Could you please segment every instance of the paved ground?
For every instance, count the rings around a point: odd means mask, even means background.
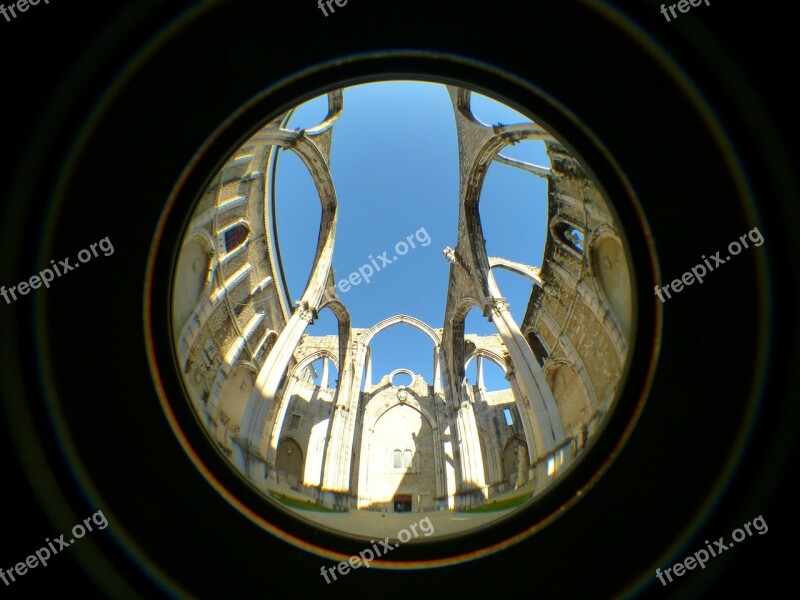
[[[432,528],[423,529],[419,524],[416,529],[418,533],[418,539],[430,539],[462,532],[489,523],[503,517],[508,511],[489,513],[461,513],[449,511],[400,513],[384,513],[369,511],[353,511],[346,513],[327,513],[292,510],[300,517],[331,529],[375,539],[396,538],[399,532],[424,519],[429,518],[434,533],[426,536],[424,533]]]
[[[397,513],[391,512],[386,513],[366,510],[341,513],[310,511],[290,508],[291,512],[303,519],[337,531],[381,540],[386,537],[396,538],[399,532],[428,517],[434,532],[427,536],[421,526],[417,527],[418,539],[431,539],[460,533],[489,524],[511,513],[515,508],[493,512],[471,513],[448,511]],[[526,491],[524,487],[498,496],[492,500],[498,501],[523,495]],[[305,501],[306,499],[284,486],[274,486],[274,491]]]

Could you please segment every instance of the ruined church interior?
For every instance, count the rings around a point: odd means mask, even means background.
[[[513,123],[484,123],[472,110],[475,92],[450,85],[424,84],[434,88],[449,112],[453,166],[452,196],[439,199],[452,208],[453,219],[443,224],[449,239],[428,235],[423,214],[411,236],[385,239],[384,247],[397,263],[380,272],[376,255],[362,256],[372,279],[354,284],[368,272],[358,264],[337,264],[335,249],[351,240],[338,232],[350,210],[350,198],[338,188],[331,166],[337,159],[337,123],[360,116],[348,111],[348,88],[331,90],[315,100],[326,108],[319,122],[307,127],[292,126],[294,108],[268,121],[238,148],[212,178],[189,219],[175,268],[172,309],[174,352],[198,424],[230,467],[268,500],[300,518],[335,531],[368,537],[397,532],[392,519],[411,512],[430,517],[440,537],[489,524],[541,497],[586,451],[600,432],[623,385],[633,338],[632,275],[624,238],[611,204],[585,164],[552,131],[529,117]],[[542,214],[542,256],[537,262],[493,255],[481,208],[485,180],[491,167],[540,181],[542,197],[522,197]],[[409,299],[401,310],[370,323],[359,319],[351,299],[398,267],[406,255],[434,263],[447,275],[436,282],[445,293]],[[286,252],[294,232],[279,217],[282,164],[291,153],[313,182],[319,216],[310,215],[317,238],[300,240],[314,257],[309,272],[294,274]],[[413,333],[419,369],[377,350],[380,339],[403,327]],[[512,156],[512,146],[537,143],[547,159],[538,165]],[[528,296],[510,305],[500,283],[518,277]],[[420,301],[436,307],[442,318],[432,323],[419,317]],[[290,277],[306,283],[291,290]],[[402,290],[386,291],[404,301]]]

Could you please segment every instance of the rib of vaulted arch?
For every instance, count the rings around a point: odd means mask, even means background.
[[[396,325],[405,324],[417,329],[430,337],[434,345],[433,360],[434,392],[441,392],[441,377],[442,343],[441,334],[436,331],[423,321],[408,315],[400,314],[388,318],[374,325],[366,334],[361,343],[360,364],[366,364],[366,382],[369,387],[372,383],[372,357],[370,343],[375,336]]]
[[[241,428],[241,440],[247,452],[262,459],[267,467],[274,466],[280,426],[278,416],[281,411],[281,398],[279,391],[285,380],[284,376],[291,362],[294,351],[306,329],[317,316],[326,286],[332,277],[332,262],[338,215],[338,204],[329,162],[333,123],[341,112],[341,92],[329,94],[329,114],[324,123],[315,129],[290,131],[280,127],[268,126],[259,131],[249,142],[253,144],[268,144],[296,153],[308,169],[316,186],[322,209],[320,232],[312,272],[303,295],[263,364],[246,408]],[[342,371],[348,369],[345,360]]]
[[[453,408],[457,413],[456,425],[460,439],[478,440],[473,408],[462,394],[465,358],[464,353],[464,321],[471,307],[478,307],[495,325],[508,352],[512,372],[509,380],[521,403],[519,407],[529,452],[541,455],[556,448],[565,438],[557,406],[543,373],[519,327],[511,315],[491,272],[492,266],[487,255],[479,211],[481,192],[488,168],[504,147],[523,140],[555,141],[551,134],[535,124],[485,126],[476,119],[471,110],[471,93],[464,89],[448,86],[456,120],[458,139],[460,180],[458,236],[456,247],[449,255],[451,265],[447,307],[445,313],[443,344],[448,357],[445,378]],[[469,492],[470,482],[483,482],[484,476],[479,444],[475,441],[460,446],[459,492]],[[496,261],[494,266],[521,270],[517,264]],[[530,463],[539,457],[532,453]]]

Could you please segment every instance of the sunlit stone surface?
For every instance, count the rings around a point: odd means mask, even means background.
[[[447,297],[431,299],[446,307],[443,323],[426,323],[403,313],[365,329],[352,326],[346,299],[338,295],[331,266],[337,231],[338,209],[348,198],[338,198],[330,169],[331,142],[336,123],[346,109],[341,90],[328,94],[329,115],[321,125],[304,131],[285,128],[287,114],[266,125],[231,156],[200,199],[187,230],[176,269],[173,314],[173,335],[188,395],[212,443],[228,458],[231,467],[291,513],[334,530],[371,538],[388,536],[428,515],[438,536],[466,531],[500,518],[546,490],[592,442],[620,390],[632,324],[630,274],[619,231],[601,194],[580,164],[552,135],[534,122],[487,126],[472,116],[470,91],[448,87],[458,139],[460,185],[458,221],[451,223],[457,244],[436,249],[439,260],[450,262]],[[487,256],[479,209],[484,178],[493,161],[546,180],[549,230],[541,266]],[[305,292],[291,306],[282,267],[272,194],[277,153],[281,148],[300,157],[316,183],[322,214],[316,257]],[[416,373],[374,373],[370,343],[377,334],[396,326],[417,328],[432,341],[432,381]],[[504,269],[534,283],[523,320],[515,321],[492,273]],[[500,155],[507,146],[525,140],[544,141],[551,165],[539,166]],[[465,330],[465,319],[472,308],[494,323],[494,335],[478,335]],[[310,325],[328,309],[340,323],[338,335],[315,336]],[[482,373],[489,361],[503,370],[508,388],[487,392]],[[474,360],[476,381],[466,381],[465,371]]]

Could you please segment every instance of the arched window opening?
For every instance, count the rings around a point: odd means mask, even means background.
[[[500,257],[525,264],[540,265],[544,255],[548,218],[547,181],[523,170],[493,161],[488,169],[482,190],[479,208],[480,221],[488,257]]]
[[[570,229],[566,230],[565,235],[566,240],[576,249],[582,253],[584,248],[583,245],[584,237],[583,233],[579,230],[575,228]]]
[[[537,334],[530,330],[525,337],[540,366],[543,366],[549,355],[544,345]]]
[[[475,334],[483,336],[497,334],[497,328],[490,320],[482,314],[480,309],[473,307],[466,316],[464,324],[464,331],[465,335],[470,334]]]
[[[370,343],[371,375],[371,383],[375,385],[398,368],[407,369],[413,373],[421,375],[428,384],[432,384],[434,380],[434,368],[433,359],[435,346],[433,340],[423,331],[406,323],[399,323],[377,333]],[[395,379],[398,385],[411,385],[412,381],[411,377],[403,373],[399,373]],[[367,384],[364,377],[362,384]]]
[[[288,128],[293,129],[309,129],[317,126],[324,122],[328,114],[328,100],[327,95],[321,95],[306,102],[295,108],[288,124]]]
[[[507,270],[494,268],[492,271],[492,275],[498,288],[509,307],[509,311],[517,324],[521,324],[527,312],[533,288],[533,282],[518,274]]]
[[[564,222],[559,222],[554,228],[554,232],[559,242],[578,253],[583,255],[584,249],[584,240],[585,236],[583,231],[570,223]]]
[[[275,234],[281,273],[285,278],[291,302],[301,299],[306,290],[314,265],[319,240],[322,211],[319,194],[312,176],[304,162],[294,151],[283,151],[279,155],[275,188]]]
[[[315,360],[304,369],[300,378],[311,384],[325,388],[335,388],[338,381],[338,370],[335,364],[328,356]]]
[[[225,252],[229,253],[243,245],[246,241],[249,235],[249,229],[245,223],[239,223],[225,230],[224,236]]]
[[[396,387],[406,387],[410,386],[413,382],[413,377],[408,373],[404,372],[400,372],[395,374],[392,378],[392,384]]]
[[[477,386],[484,391],[490,392],[509,389],[510,385],[502,368],[493,361],[485,357],[478,356],[469,361],[465,371],[465,379],[468,385],[473,386]]]

